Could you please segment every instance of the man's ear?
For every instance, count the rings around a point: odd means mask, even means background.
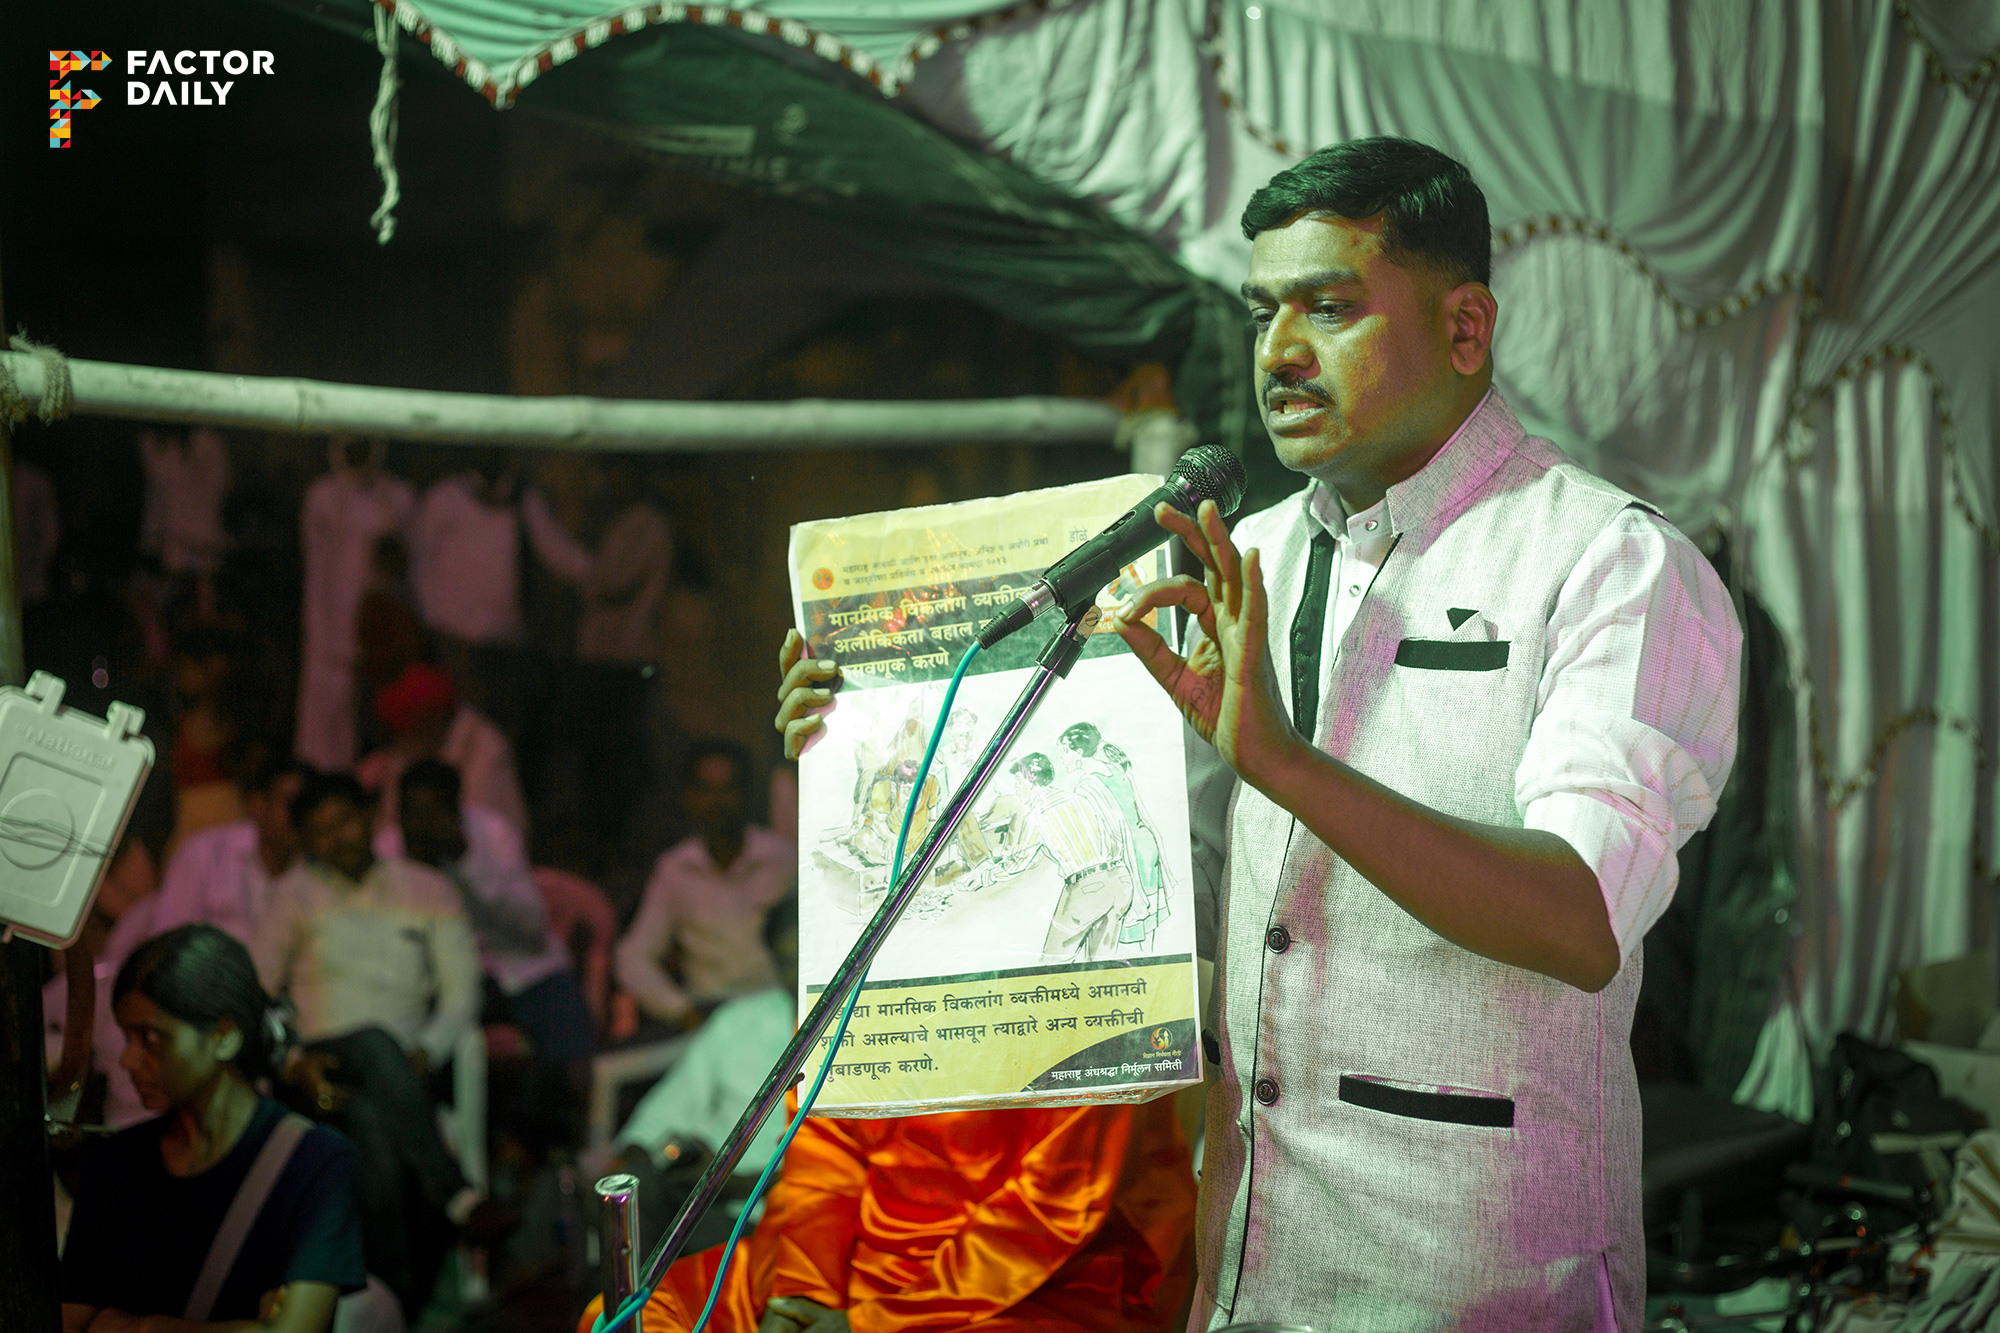
[[[1497,301],[1485,283],[1467,282],[1452,289],[1444,296],[1444,314],[1450,342],[1450,355],[1454,369],[1461,375],[1474,375],[1486,364],[1490,351],[1497,315]]]
[[[218,1025],[219,1037],[216,1048],[216,1058],[220,1061],[232,1061],[242,1052],[244,1043],[243,1033],[231,1020],[223,1019]]]

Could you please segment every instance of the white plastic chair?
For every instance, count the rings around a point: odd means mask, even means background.
[[[456,1043],[453,1056],[453,1104],[445,1121],[446,1135],[468,1184],[482,1193],[487,1192],[489,1184],[487,1129],[487,1051],[483,1028],[474,1022]]]

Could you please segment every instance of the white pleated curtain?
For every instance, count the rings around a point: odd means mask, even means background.
[[[1614,480],[1659,503],[1691,534],[1725,531],[1786,640],[1800,709],[1794,972],[1799,1005],[1777,1004],[1739,1096],[1799,1113],[1810,1103],[1802,1041],[1849,1029],[1883,1037],[1895,971],[1993,945],[2000,710],[2000,527],[1995,527],[1996,427],[2000,416],[2000,103],[2000,6],[1930,0],[1807,3],[1412,0],[1094,0],[1003,25],[927,59],[901,95],[924,115],[1101,204],[1202,274],[1233,290],[1248,258],[1235,219],[1250,190],[1315,146],[1366,134],[1406,134],[1467,160],[1488,195],[1496,234],[1499,380],[1523,419]]]

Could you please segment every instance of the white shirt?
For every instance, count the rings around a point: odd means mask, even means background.
[[[743,850],[725,872],[716,866],[700,837],[691,837],[661,855],[647,884],[639,910],[615,951],[615,969],[619,982],[649,1014],[666,1021],[677,1021],[699,1003],[711,1003],[777,985],[777,971],[761,938],[766,912],[794,888],[797,852],[794,845],[765,828],[747,828]],[[678,949],[684,985],[676,984],[662,965],[671,947]]]
[[[356,623],[359,606],[370,579],[372,547],[378,536],[404,530],[413,504],[411,488],[400,480],[377,471],[341,467],[320,477],[308,488],[300,516],[304,560],[303,637],[295,750],[300,759],[329,771],[349,768],[356,758],[356,722],[353,671],[357,651]]]
[[[594,554],[577,541],[554,517],[539,491],[530,491],[521,506],[530,539],[539,557],[551,570],[577,587],[584,602],[576,633],[576,652],[581,661],[643,666],[656,662],[661,652],[661,622],[672,568],[673,542],[671,529],[662,514],[645,502],[632,504],[611,522]]]
[[[571,966],[566,947],[548,929],[546,904],[529,868],[520,834],[500,814],[468,801],[461,804],[461,818],[467,844],[466,853],[443,873],[461,890],[461,899],[478,941],[481,965],[507,995],[515,995]],[[392,824],[377,828],[373,841],[378,858],[403,858],[405,850],[401,827]]]
[[[411,524],[412,578],[422,616],[430,627],[472,643],[510,642],[521,633],[518,558],[518,520],[514,508],[488,505],[479,498],[469,478],[455,475],[431,486],[419,503]]]
[[[1516,775],[1516,800],[1526,827],[1554,833],[1569,844],[1597,877],[1621,956],[1627,958],[1670,903],[1678,878],[1677,851],[1711,817],[1734,755],[1738,680],[1717,680],[1704,657],[1714,648],[1704,627],[1733,624],[1727,604],[1715,605],[1721,585],[1664,519],[1636,507],[1620,514],[1593,540],[1565,583],[1548,626],[1537,716]],[[1335,538],[1327,632],[1320,665],[1320,706],[1328,701],[1337,650],[1394,543],[1393,494],[1352,517],[1332,489],[1317,483],[1308,501],[1312,521]]]
[[[431,869],[403,860],[378,860],[357,885],[327,866],[306,861],[292,868],[273,885],[270,908],[257,930],[251,950],[263,987],[274,995],[289,994],[297,1009],[301,1036],[309,1041],[342,1036],[370,1027],[384,1028],[406,1049],[423,1048],[433,1065],[442,1064],[477,1017],[481,1001],[477,949],[456,888]]]
[[[227,541],[220,514],[230,480],[227,448],[217,431],[198,427],[189,433],[184,446],[177,437],[145,432],[139,442],[147,485],[140,541],[141,549],[157,554],[168,572],[208,572],[219,563]]]
[[[175,849],[152,905],[150,933],[157,934],[194,921],[216,925],[248,946],[267,907],[273,882],[261,858],[256,826],[250,819],[242,819],[200,830],[184,838]]]
[[[617,1143],[638,1145],[656,1156],[670,1139],[694,1139],[713,1149],[721,1145],[754,1098],[771,1066],[795,1032],[795,1005],[790,992],[774,987],[733,999],[717,1009],[701,1027],[672,1069],[647,1092],[615,1139]],[[745,1151],[736,1170],[755,1174],[770,1159],[785,1128],[783,1115],[768,1116]]]

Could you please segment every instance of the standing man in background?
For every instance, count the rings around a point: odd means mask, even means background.
[[[576,539],[555,517],[539,491],[529,491],[521,508],[530,541],[544,565],[577,589],[583,603],[576,630],[574,677],[558,709],[578,753],[581,807],[579,817],[592,836],[600,858],[620,848],[634,802],[647,775],[646,704],[662,653],[661,621],[673,565],[673,533],[663,515],[641,496],[641,476],[629,462],[606,462],[594,503],[607,518],[594,550]]]

